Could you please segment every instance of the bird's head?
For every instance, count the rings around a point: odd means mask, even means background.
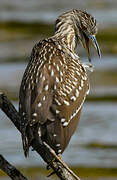
[[[74,26],[76,36],[85,49],[87,50],[88,56],[89,61],[91,61],[90,54],[89,46],[90,46],[89,42],[91,41],[94,46],[96,49],[99,56],[100,58],[101,56],[101,54],[99,46],[96,39],[97,30],[97,26],[95,18],[91,16],[91,15],[84,11],[78,10],[73,10],[74,15],[72,16],[73,18],[74,24],[75,28]]]

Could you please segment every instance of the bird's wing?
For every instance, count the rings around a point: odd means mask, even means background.
[[[53,115],[49,110],[53,100],[53,94],[54,94],[56,90],[56,85],[54,84],[58,83],[57,78],[59,75],[60,77],[58,70],[59,69],[58,64],[56,67],[56,63],[59,63],[61,59],[60,50],[58,50],[52,40],[45,40],[41,41],[37,44],[34,47],[31,54],[31,58],[29,63],[25,71],[22,81],[20,89],[19,102],[19,111],[22,121],[22,127],[26,127],[28,123],[29,124],[32,125],[38,122],[42,124],[48,119],[52,121],[53,119]],[[61,68],[63,68],[62,65],[61,63]]]
[[[33,95],[32,93],[31,100],[32,100],[31,103],[31,117],[30,124],[32,124],[32,125],[36,123],[37,122],[41,123],[39,124],[44,124],[47,120],[49,112],[50,107],[52,103],[53,97],[53,80],[50,78],[48,70],[48,64],[44,65],[40,71],[40,73],[38,83],[35,84],[35,87],[33,92],[32,90]]]
[[[61,66],[57,77],[56,75],[56,79],[58,83],[56,85],[56,90],[54,94],[54,102],[51,108],[51,109],[58,117],[63,125],[63,126],[67,126],[70,122],[72,120],[75,118],[77,119],[78,112],[80,111],[83,105],[87,92],[88,94],[89,84],[87,74],[85,69],[79,59],[72,59],[69,55],[67,58],[67,67],[65,64],[63,69]],[[60,59],[59,62],[60,64]],[[56,66],[57,68],[57,63]]]

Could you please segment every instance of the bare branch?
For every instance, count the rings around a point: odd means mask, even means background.
[[[18,170],[6,160],[4,158],[0,153],[0,169],[6,173],[12,180],[27,180],[27,178],[23,176],[19,170]]]
[[[48,145],[44,143],[40,140],[37,138],[38,139],[34,139],[31,144],[33,148],[42,158],[53,170],[56,174],[61,180],[80,180],[80,178],[75,175],[68,167],[64,162],[60,160],[60,159],[54,152]],[[8,99],[6,95],[4,93],[0,92],[0,107],[2,110],[9,118],[19,131],[22,133],[22,131],[20,127],[20,124],[21,120],[19,114],[13,105]]]

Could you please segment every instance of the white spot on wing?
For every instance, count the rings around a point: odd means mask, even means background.
[[[36,83],[38,83],[38,76],[36,79]]]
[[[82,90],[81,86],[79,86],[79,90]]]
[[[43,96],[43,100],[44,102],[46,97],[44,96]]]
[[[45,81],[45,76],[43,76],[42,80]]]
[[[38,104],[38,107],[41,107],[42,105],[40,101]]]
[[[61,153],[62,152],[61,148],[59,151],[58,149],[58,153]]]
[[[57,114],[61,111],[58,110],[56,110],[56,114]]]
[[[77,75],[80,76],[81,75],[80,72],[76,71]]]
[[[46,90],[44,91],[48,91],[49,87],[47,84],[44,89]]]
[[[33,113],[33,117],[34,115],[36,118],[37,114],[38,113]]]
[[[64,105],[65,103],[68,107],[70,105],[68,101],[64,100]]]
[[[40,78],[42,78],[42,72],[40,75]]]
[[[51,65],[49,65],[48,69],[51,70]]]
[[[89,88],[86,93],[88,95],[90,91],[90,88]]]
[[[59,99],[55,99],[55,100],[58,106],[59,105],[60,107],[61,103],[57,100]]]
[[[56,147],[60,147],[60,144],[56,144]]]
[[[56,78],[56,82],[59,83],[59,80],[57,76]]]
[[[76,97],[75,96],[71,96],[70,98],[72,101],[76,101]]]
[[[34,119],[32,119],[33,124],[36,120]]]
[[[57,71],[59,71],[60,70],[58,65],[56,65]]]
[[[54,85],[54,90],[56,90],[56,85]]]
[[[68,122],[64,122],[63,126],[67,126],[68,124]]]
[[[87,80],[87,76],[84,76],[84,80]]]
[[[65,118],[61,118],[61,121],[62,123],[65,122]]]
[[[54,76],[54,72],[52,68],[51,72],[51,76]]]
[[[63,65],[62,61],[59,61],[61,66]]]
[[[63,72],[61,71],[60,70],[60,75],[63,76]]]
[[[84,85],[84,81],[82,79],[81,81],[81,87],[85,86]]]
[[[28,89],[30,89],[30,84],[29,82]]]
[[[40,126],[38,130],[39,137],[41,137],[41,131]]]
[[[69,120],[70,122],[72,118],[74,118],[79,111],[83,105],[84,101],[86,97],[85,95],[84,98],[81,104],[80,103],[80,107],[79,105],[78,108],[76,110],[71,116]]]
[[[79,92],[77,88],[76,90],[76,97],[80,96],[79,95]]]
[[[55,137],[58,135],[54,134],[52,135]]]

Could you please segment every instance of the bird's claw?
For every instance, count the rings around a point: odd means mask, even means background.
[[[51,169],[51,165],[56,159],[57,158],[52,158],[54,159],[50,161],[46,167],[47,170]]]

